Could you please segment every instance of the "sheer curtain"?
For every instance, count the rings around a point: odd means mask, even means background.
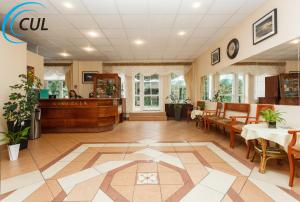
[[[192,86],[192,80],[193,76],[192,72],[193,72],[191,68],[190,71],[189,71],[184,75],[184,79],[186,84],[187,98],[193,99],[192,98],[192,89],[193,91]]]

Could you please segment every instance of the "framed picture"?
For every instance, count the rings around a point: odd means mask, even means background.
[[[277,9],[275,9],[273,10],[264,16],[254,23],[253,24],[253,45],[255,45],[272,36],[276,34],[277,34]]]
[[[217,48],[216,50],[211,53],[211,64],[214,65],[220,62],[220,48]]]
[[[82,74],[82,83],[85,84],[89,84],[93,83],[93,76],[96,74],[98,74],[98,71],[83,71]]]

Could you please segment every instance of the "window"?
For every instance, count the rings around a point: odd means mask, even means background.
[[[265,97],[265,78],[271,75],[258,75],[254,77],[254,99],[257,100],[258,100],[259,97]]]
[[[237,101],[238,103],[242,103],[245,102],[245,76],[243,75],[238,75],[237,84]]]
[[[212,95],[211,96],[212,91],[211,86],[212,88],[212,76],[210,75],[206,76],[203,76],[201,79],[201,90],[202,98],[203,100],[207,100],[211,99]]]
[[[140,107],[141,105],[140,101],[141,99],[140,100],[141,95],[140,97],[141,82],[141,74],[139,73],[135,75],[135,95],[134,93],[135,97],[135,107]]]
[[[221,99],[221,101],[226,102],[233,102],[233,89],[234,75],[232,74],[222,74],[224,75],[220,75],[219,83],[219,87]]]
[[[185,101],[187,97],[186,93],[186,86],[185,82],[184,77],[183,75],[179,76],[173,73],[171,75],[171,94],[174,94],[177,98],[178,96],[179,102],[181,102]]]
[[[160,96],[159,98],[160,90],[159,76],[158,74],[148,75],[143,75],[139,73],[135,75],[134,80],[134,109],[138,111],[149,110],[158,110],[160,107]]]
[[[65,81],[61,80],[47,80],[46,82],[45,80],[46,86],[46,88],[49,89],[49,95],[55,95],[57,99],[58,98],[63,98],[68,97],[68,90],[65,84]]]
[[[144,107],[147,108],[158,108],[159,106],[159,76],[158,74],[154,74],[150,76],[144,76]]]
[[[67,83],[66,78],[67,80],[66,73],[70,71],[70,68],[65,66],[47,66],[45,67],[44,78],[44,84],[45,88],[49,90],[49,95],[55,95],[57,99],[58,98],[64,98],[68,97],[68,92]]]

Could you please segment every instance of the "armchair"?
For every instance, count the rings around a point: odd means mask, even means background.
[[[300,130],[292,130],[288,133],[292,135],[292,139],[289,145],[288,146],[288,155],[290,170],[289,186],[293,186],[294,177],[295,173],[295,160],[299,160],[300,158],[300,146],[296,146],[297,138],[297,134],[300,133]]]

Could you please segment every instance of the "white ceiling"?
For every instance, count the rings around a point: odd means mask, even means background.
[[[289,60],[298,60],[298,51],[300,51],[300,44],[295,44],[292,43],[292,42],[288,42],[272,48],[268,50],[256,55],[248,59],[253,60],[280,60],[284,61]],[[299,40],[298,38],[299,42],[300,43],[300,39]]]
[[[50,59],[61,59],[60,53],[64,51],[72,55],[68,59],[88,59],[108,61],[122,61],[153,60],[162,61],[166,60],[171,61],[191,61],[196,58],[214,42],[223,36],[258,7],[267,0],[35,0],[44,4],[47,8],[34,7],[39,12],[33,15],[46,18],[46,24],[49,29],[48,31],[27,32],[23,39],[27,41],[31,44],[31,48],[37,45],[40,54]],[[25,2],[22,0],[7,1],[4,6],[0,6],[0,13],[4,14],[19,2]],[[96,31],[101,35],[97,38],[93,38],[87,37],[85,33],[91,30]],[[81,49],[87,46],[95,47],[96,51],[88,53]],[[63,6],[63,2],[69,2],[73,4],[74,9],[68,9]],[[137,39],[145,40],[145,44],[138,46],[132,42]],[[176,35],[180,31],[185,31],[187,35],[181,36]],[[193,5],[199,2],[202,4],[199,8],[193,8]]]

